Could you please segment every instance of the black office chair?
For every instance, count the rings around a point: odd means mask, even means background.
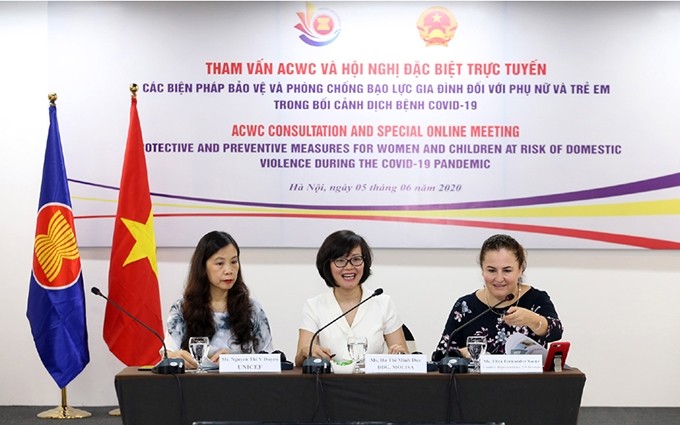
[[[402,327],[407,345],[407,348],[410,354],[411,353],[417,352],[417,349],[415,339],[412,333],[406,325],[404,324]]]

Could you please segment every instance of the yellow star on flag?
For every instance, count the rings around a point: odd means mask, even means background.
[[[135,244],[131,250],[123,264],[123,267],[133,262],[147,258],[156,276],[158,277],[156,254],[156,246],[153,219],[153,215],[150,211],[146,223],[143,223],[121,217],[121,220],[125,225],[135,240]]]

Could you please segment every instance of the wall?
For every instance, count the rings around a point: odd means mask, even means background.
[[[676,251],[601,251],[537,250],[529,252],[527,282],[550,292],[566,327],[564,338],[572,342],[569,363],[587,373],[587,381],[583,401],[583,406],[680,406],[678,385],[680,373],[675,357],[680,348],[677,332],[677,301],[680,297],[680,254]],[[4,274],[4,296],[0,298],[0,337],[5,348],[0,353],[0,405],[58,405],[62,396],[38,358],[25,314],[36,211],[48,121],[47,92],[59,89],[47,86],[49,70],[45,66],[48,14],[44,3],[31,2],[11,5],[0,3],[0,77],[3,98],[0,104],[0,141],[3,151],[0,157],[0,196],[4,207],[0,224],[0,232],[4,237],[0,249]],[[375,275],[368,281],[393,296],[400,313],[415,335],[421,351],[431,352],[438,338],[455,297],[474,290],[483,283],[475,259],[478,252],[465,250],[375,250]],[[243,272],[254,296],[264,304],[272,325],[276,345],[290,356],[294,353],[300,309],[305,298],[325,289],[313,266],[315,251],[310,249],[242,249]],[[104,302],[88,292],[91,285],[106,289],[109,249],[82,249],[91,358],[89,366],[67,387],[70,406],[116,405],[113,377],[123,366],[108,350],[101,337]],[[163,311],[180,295],[191,249],[158,249]],[[239,229],[225,229],[237,235]]]

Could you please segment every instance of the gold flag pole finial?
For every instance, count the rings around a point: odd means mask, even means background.
[[[136,94],[138,90],[138,86],[136,83],[132,83],[131,85],[130,83],[129,89],[133,98],[136,98]]]
[[[48,99],[50,103],[50,106],[55,106],[55,103],[57,99],[57,94],[53,92],[48,94]]]

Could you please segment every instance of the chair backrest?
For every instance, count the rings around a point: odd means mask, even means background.
[[[418,351],[417,348],[414,336],[407,326],[404,324],[402,327],[407,345],[407,350],[408,348],[409,353],[413,353],[417,351]]]

